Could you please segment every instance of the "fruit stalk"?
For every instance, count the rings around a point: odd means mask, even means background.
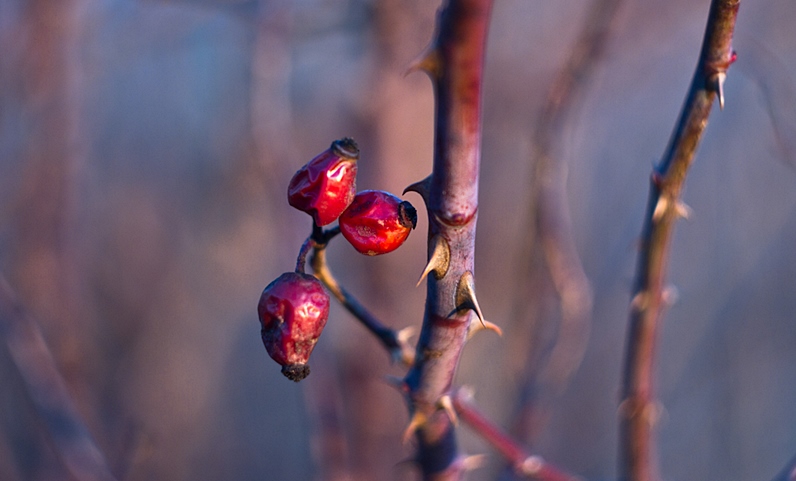
[[[654,375],[655,351],[659,320],[666,303],[664,284],[665,270],[669,255],[671,235],[675,221],[687,212],[679,200],[684,181],[707,123],[708,117],[716,96],[723,107],[723,85],[727,69],[734,59],[731,43],[740,0],[712,0],[701,55],[685,103],[664,157],[654,169],[651,179],[649,197],[642,235],[632,298],[620,409],[620,478],[632,481],[657,481],[660,477],[655,456],[653,432],[658,410],[654,393]]]
[[[444,272],[429,275],[423,325],[416,350],[415,363],[405,378],[409,407],[417,432],[418,448],[417,459],[424,479],[447,480],[461,479],[464,469],[460,460],[451,421],[446,413],[438,409],[440,399],[449,391],[473,315],[472,309],[462,309],[461,280],[473,275],[481,137],[481,82],[487,29],[492,4],[492,0],[450,0],[438,14],[435,38],[427,54],[421,58],[417,66],[428,73],[435,87],[436,111],[433,171],[430,177],[410,188],[424,195],[429,218],[428,257],[434,256],[434,246],[444,239],[449,251],[449,261]]]

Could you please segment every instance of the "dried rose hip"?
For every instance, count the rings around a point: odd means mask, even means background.
[[[329,148],[315,157],[297,171],[289,183],[288,192],[288,200],[290,205],[311,215],[317,225],[324,226],[334,222],[352,201],[356,191],[355,183],[359,150],[355,141],[350,138],[344,138],[333,142]]]
[[[417,216],[416,210],[408,201],[403,201],[394,195],[383,191],[367,190],[357,194],[351,204],[340,217],[339,224],[341,232],[357,251],[364,254],[373,256],[390,252],[398,248],[407,238],[411,230],[416,226]]]
[[[328,319],[330,300],[321,283],[314,277],[303,273],[288,272],[281,275],[264,289],[258,304],[258,314],[262,327],[261,334],[264,345],[271,358],[282,366],[282,373],[291,380],[298,382],[309,375],[310,370],[307,364],[310,355]]]

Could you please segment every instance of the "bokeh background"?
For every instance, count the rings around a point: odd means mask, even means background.
[[[38,322],[91,432],[120,480],[370,480],[415,479],[399,437],[408,419],[403,400],[383,379],[404,372],[348,313],[336,306],[311,362],[312,376],[298,385],[285,380],[262,348],[255,307],[263,286],[291,267],[310,227],[308,216],[287,206],[284,190],[292,173],[336,138],[354,136],[362,149],[358,187],[397,192],[431,172],[434,94],[426,76],[404,71],[431,39],[437,3],[417,0],[0,0],[0,270]],[[557,299],[531,230],[533,137],[547,93],[589,17],[589,1],[497,0],[493,12],[485,77],[482,177],[476,267],[479,300],[487,318],[503,327],[503,338],[482,333],[467,344],[456,382],[472,386],[482,410],[546,459],[588,479],[616,478],[618,394],[630,289],[650,170],[665,148],[696,63],[709,1],[624,1],[617,13],[604,52],[554,141],[556,158],[568,167],[567,189],[575,240],[595,296],[584,360],[567,383],[527,396],[528,377],[559,339]],[[726,83],[726,108],[714,111],[683,196],[693,216],[677,225],[669,276],[679,295],[664,320],[659,348],[660,459],[665,479],[768,480],[796,453],[796,40],[793,34],[796,5],[792,0],[742,1],[734,45],[739,55]],[[403,248],[387,256],[366,259],[341,240],[330,247],[331,266],[342,283],[391,327],[419,326],[425,289],[413,287],[425,262],[425,218],[418,229]],[[69,480],[4,346],[0,351],[0,480]],[[509,479],[495,454],[471,479]],[[460,438],[466,453],[489,453],[491,449],[463,427]]]

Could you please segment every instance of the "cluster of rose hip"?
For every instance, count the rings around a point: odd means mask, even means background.
[[[298,382],[309,375],[308,359],[328,319],[330,298],[319,279],[303,272],[307,245],[321,245],[339,231],[335,229],[324,232],[322,228],[338,220],[340,232],[358,252],[371,256],[388,253],[398,248],[407,238],[417,219],[416,211],[412,205],[387,192],[368,190],[356,193],[356,177],[359,148],[352,138],[344,138],[333,142],[328,149],[318,155],[298,170],[289,183],[288,200],[290,205],[311,215],[313,219],[313,234],[300,252],[295,271],[282,274],[265,288],[259,300],[258,311],[263,342],[268,353],[282,368],[282,373],[291,380]]]

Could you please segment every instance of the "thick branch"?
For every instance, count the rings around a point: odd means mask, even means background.
[[[55,362],[36,321],[27,314],[17,300],[14,293],[4,278],[0,275],[0,333],[6,344],[12,359],[25,385],[27,394],[48,432],[54,447],[70,474],[80,481],[110,481],[114,480],[106,461],[96,445],[75,406],[66,384],[56,366]]]
[[[449,249],[449,263],[444,271],[428,277],[427,294],[423,325],[415,356],[415,364],[406,377],[410,407],[414,419],[425,419],[418,428],[419,458],[424,478],[447,479],[461,479],[461,470],[453,469],[458,454],[449,417],[437,411],[438,401],[450,388],[466,337],[472,314],[466,307],[472,307],[472,277],[474,269],[474,252],[481,136],[481,83],[486,36],[492,0],[450,0],[439,14],[435,39],[428,54],[419,65],[430,74],[435,87],[436,107],[434,163],[425,194],[429,221],[429,257],[433,256],[433,249],[438,240],[443,239]]]
[[[655,350],[659,319],[665,304],[664,279],[673,224],[686,211],[678,201],[688,168],[692,163],[716,95],[722,93],[726,71],[733,59],[731,41],[740,0],[712,0],[702,51],[686,101],[664,157],[653,172],[632,298],[620,410],[621,426],[620,470],[624,479],[635,481],[657,481],[659,476],[655,454],[653,431],[657,411],[653,389]]]

